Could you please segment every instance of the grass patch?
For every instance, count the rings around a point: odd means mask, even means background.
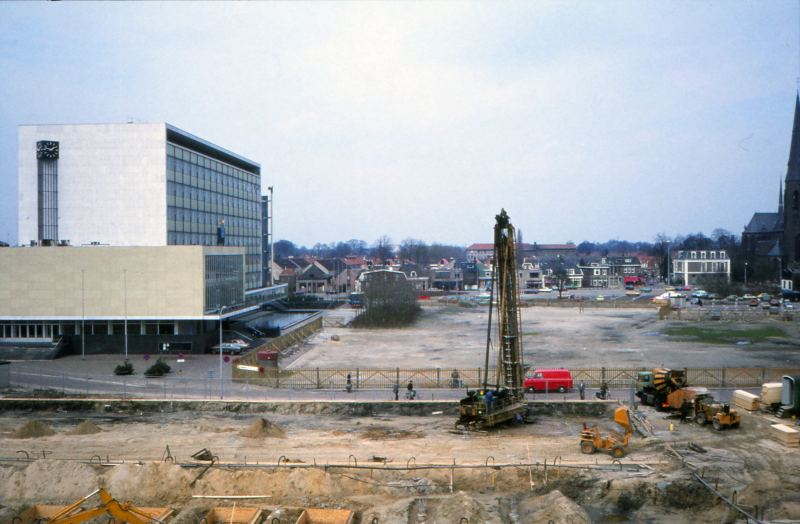
[[[756,328],[745,329],[727,328],[707,328],[696,326],[682,326],[663,329],[663,333],[672,337],[678,337],[685,338],[685,341],[698,341],[713,344],[733,344],[740,342],[748,341],[754,343],[764,342],[769,337],[778,337],[785,338],[786,334],[779,328],[772,326],[767,326]]]

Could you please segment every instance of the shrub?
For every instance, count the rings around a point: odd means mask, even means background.
[[[129,361],[125,361],[124,363],[119,365],[113,370],[116,375],[130,375],[134,373],[134,369],[132,363]]]
[[[153,365],[148,368],[145,374],[149,376],[162,376],[167,373],[171,372],[171,367],[160,357]]]

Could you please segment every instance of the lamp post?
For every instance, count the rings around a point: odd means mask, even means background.
[[[85,330],[85,300],[84,271],[82,268],[82,327],[81,332],[82,354],[82,360],[85,360],[85,335],[86,337]]]
[[[748,264],[745,260],[744,267],[744,283],[746,287],[747,281],[747,266]]]
[[[125,361],[128,362],[128,338],[127,315],[127,286],[126,269],[124,269],[124,308],[125,320],[124,324],[125,338]]]
[[[667,252],[667,266],[666,277],[667,281],[665,287],[669,287],[670,283],[670,272],[671,268],[670,257],[670,245],[671,241],[666,239],[665,244],[666,242]]]
[[[269,185],[268,189],[270,194],[269,201],[268,216],[270,232],[269,234],[270,244],[270,266],[269,270],[270,276],[270,286],[273,287],[274,285],[274,234],[273,226],[274,222],[274,210],[273,191],[273,187]]]
[[[219,309],[220,331],[219,359],[220,390],[220,399],[223,400],[223,345],[223,313],[227,306],[221,306]]]

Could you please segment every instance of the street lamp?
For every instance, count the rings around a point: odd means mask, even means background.
[[[82,326],[81,333],[82,355],[82,360],[85,360],[85,335],[86,337],[85,328],[85,296],[84,275],[84,271],[82,268]]]
[[[274,210],[273,191],[273,187],[269,185],[268,189],[270,194],[269,201],[268,216],[270,232],[269,234],[270,244],[270,265],[269,269],[270,277],[270,286],[273,287],[275,283],[274,276],[274,232],[273,228],[274,220]]]
[[[667,280],[666,285],[665,287],[669,287],[670,283],[670,272],[671,268],[670,259],[670,248],[669,246],[671,242],[670,240],[666,240],[665,242],[667,247],[667,267],[666,276]]]
[[[744,267],[744,283],[746,287],[747,281],[747,266],[748,264],[745,260]]]
[[[219,354],[219,365],[220,387],[220,395],[221,401],[223,398],[223,337],[223,313],[227,306],[221,306],[219,309],[220,333]]]

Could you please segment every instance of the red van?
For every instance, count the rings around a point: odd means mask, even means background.
[[[573,381],[569,370],[565,369],[544,369],[535,371],[533,377],[525,380],[524,385],[526,393],[533,393],[547,390],[551,391],[556,390],[562,394],[573,388]]]

